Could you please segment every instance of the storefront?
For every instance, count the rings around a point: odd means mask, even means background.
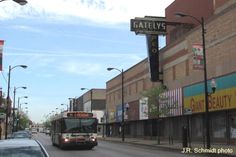
[[[210,126],[210,131],[211,141],[214,143],[227,143],[225,144],[235,143],[236,139],[236,80],[236,72],[231,74],[220,77],[214,78],[217,84],[217,88],[215,93],[210,92],[212,91],[210,87],[210,81],[208,81],[209,104]],[[205,137],[204,130],[205,126],[204,119],[205,108],[204,89],[204,83],[198,83],[193,85],[185,87],[183,88],[184,94],[184,114],[191,115],[190,122],[190,138],[193,140],[202,141],[204,142]]]

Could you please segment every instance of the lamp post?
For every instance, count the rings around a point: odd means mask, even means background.
[[[29,104],[26,102],[24,103],[22,103],[18,106],[20,106],[19,108],[21,111],[21,106],[25,104]],[[28,107],[27,106],[27,108],[28,108]]]
[[[87,88],[81,88],[81,90],[86,90],[90,91],[91,102],[91,106],[90,110],[92,113],[92,108],[93,104],[92,106],[92,100],[93,94],[92,89],[90,90]]]
[[[203,54],[204,74],[204,87],[205,103],[205,120],[206,136],[207,147],[209,150],[210,146],[210,136],[209,119],[209,106],[208,101],[209,103],[208,96],[209,92],[208,94],[207,78],[207,74],[206,61],[205,42],[205,32],[204,23],[204,19],[202,16],[200,21],[198,18],[197,18],[191,15],[186,14],[182,13],[176,13],[177,16],[182,17],[190,17],[196,21],[201,25],[202,33],[202,42]]]
[[[58,114],[57,111],[59,108],[57,107],[55,108],[56,116]]]
[[[25,0],[12,0],[15,2],[21,5],[23,5],[27,4],[27,1]],[[0,2],[7,1],[5,0],[0,0]]]
[[[62,106],[66,105],[67,107],[67,112],[68,110],[68,104],[61,104],[61,106]]]
[[[23,103],[21,104],[20,103],[20,108],[17,110],[20,110],[21,114],[18,114],[17,117],[16,130],[16,131],[20,130],[20,129],[22,125],[21,121],[22,123],[21,119],[22,115],[24,115],[25,114],[25,116],[27,112],[28,115],[28,107],[23,108],[27,111],[25,112],[23,111],[25,110],[21,109],[21,105],[26,104],[29,104],[27,103]]]
[[[25,65],[17,65],[12,67],[10,66],[9,65],[8,79],[7,94],[7,101],[6,114],[5,129],[5,139],[7,139],[8,122],[8,117],[10,113],[9,109],[10,111],[10,86],[11,72],[14,68],[19,67],[24,68],[24,69],[28,67]]]
[[[12,132],[16,131],[15,130],[15,118],[16,120],[15,115],[15,108],[16,110],[15,106],[15,102],[16,90],[20,88],[24,89],[28,88],[24,86],[21,87],[14,87],[14,93],[13,106],[13,123]]]
[[[21,105],[25,104],[29,104],[27,103],[23,103],[18,105],[19,107],[18,108],[17,117],[16,130],[16,131],[20,130],[20,122],[21,116],[20,112],[21,108]],[[18,100],[19,100],[19,99],[18,98]],[[22,111],[21,110],[21,112],[22,112]]]
[[[124,73],[122,68],[121,70],[116,68],[110,68],[112,67],[106,69],[109,71],[114,70],[115,70],[119,71],[121,74],[121,97],[122,111],[122,118],[121,127],[122,139],[123,143],[125,139],[124,130],[125,132],[124,123],[124,88],[123,90],[124,86],[124,78],[123,73]]]
[[[19,120],[20,114],[19,115],[21,108],[21,106],[23,104],[20,104],[20,99],[23,98],[28,98],[28,96],[21,96],[23,97],[18,97],[18,105],[17,109],[18,107],[17,117]],[[17,126],[17,130],[19,130],[19,121],[18,119],[16,126]],[[29,104],[27,103],[22,103],[24,104]]]

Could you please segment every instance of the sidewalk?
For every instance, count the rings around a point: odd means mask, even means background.
[[[216,145],[218,144],[211,145],[211,149],[205,149],[202,143],[191,143],[191,148],[187,148],[183,149],[182,144],[182,143],[173,141],[173,144],[169,144],[169,141],[160,141],[160,144],[158,144],[157,140],[150,140],[139,138],[125,138],[125,143],[133,144],[138,145],[147,146],[151,147],[165,150],[178,151],[180,152],[185,151],[185,153],[189,153],[194,154],[192,153],[201,154],[208,154],[203,152],[205,152],[208,151],[210,155],[215,156],[218,154],[222,156],[234,156],[236,157],[236,146],[234,145]],[[122,139],[117,137],[99,137],[98,140],[110,141],[115,142],[122,142]]]

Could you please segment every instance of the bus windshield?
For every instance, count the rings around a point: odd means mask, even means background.
[[[67,119],[62,119],[62,132],[68,132],[66,133],[70,132],[83,133],[96,133],[97,131],[97,119],[95,118],[87,118],[81,119],[69,118],[65,118]]]

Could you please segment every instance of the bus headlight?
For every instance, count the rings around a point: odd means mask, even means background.
[[[90,137],[90,141],[91,141],[95,142],[96,140],[96,138],[94,137]]]
[[[70,139],[66,138],[65,137],[64,142],[69,142],[69,140]]]

